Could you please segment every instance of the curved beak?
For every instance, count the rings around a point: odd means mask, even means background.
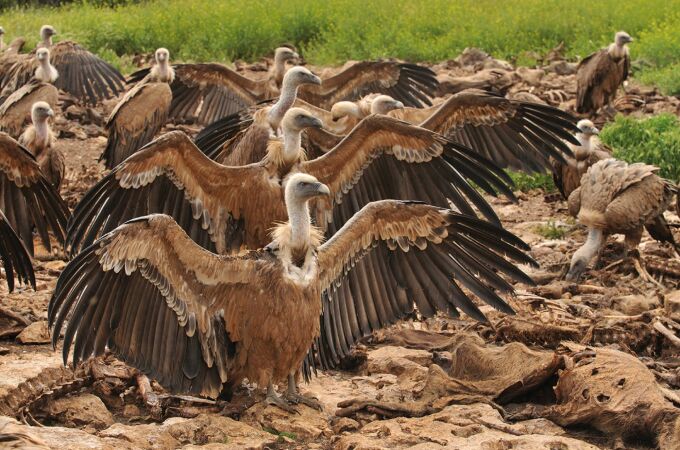
[[[322,83],[321,78],[317,76],[312,74],[313,75],[309,76],[309,82],[310,84],[319,85],[319,87]]]
[[[50,110],[47,110],[47,116],[50,117],[54,117],[54,115],[55,115],[53,110],[52,109],[48,109]]]
[[[304,124],[306,128],[316,128],[320,129],[323,128],[323,122],[319,119],[315,117],[309,117],[305,119]]]
[[[404,109],[404,104],[400,101],[395,101],[394,104],[394,109]]]
[[[317,195],[322,196],[330,196],[330,190],[327,185],[326,185],[322,183],[317,183]]]
[[[600,133],[600,132],[597,128],[593,128],[589,131],[591,131],[591,134],[595,135],[599,135]]]

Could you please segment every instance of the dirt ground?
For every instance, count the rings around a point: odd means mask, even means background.
[[[290,414],[262,403],[262,391],[245,385],[230,403],[166,394],[160,386],[111,357],[94,360],[74,370],[63,367],[60,349],[52,350],[46,328],[47,306],[58,276],[67,262],[61,253],[36,252],[37,291],[22,286],[9,295],[3,279],[0,292],[0,448],[88,448],[121,449],[180,448],[238,449],[242,448],[367,450],[384,448],[527,449],[680,449],[680,261],[670,249],[645,236],[639,250],[656,283],[642,281],[628,264],[618,264],[622,239],[610,239],[601,263],[576,284],[563,280],[572,252],[586,240],[584,230],[567,214],[566,203],[555,195],[536,191],[518,194],[517,205],[503,199],[489,199],[506,227],[531,245],[531,254],[540,264],[540,269],[525,268],[538,284],[535,288],[517,284],[517,297],[507,299],[518,313],[507,317],[484,306],[490,323],[443,317],[405,322],[369,337],[358,347],[347,370],[320,373],[301,389],[316,396],[323,405],[323,412],[299,405],[299,414]],[[544,58],[541,69],[516,68],[474,50],[435,66],[445,93],[470,80],[498,89],[512,97],[535,98],[573,111],[575,87],[574,64],[561,59],[559,49]],[[98,158],[106,142],[102,119],[114,104],[114,100],[91,112],[75,106],[64,109],[56,124],[68,171],[62,194],[71,208],[105,172]],[[624,114],[648,115],[663,111],[678,112],[679,100],[632,83],[616,102],[617,109]],[[261,75],[266,62],[250,66],[236,64],[250,75]],[[667,220],[680,225],[680,218],[668,210]]]

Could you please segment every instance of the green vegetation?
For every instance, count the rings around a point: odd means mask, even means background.
[[[561,239],[568,233],[573,229],[573,226],[568,226],[565,224],[559,224],[551,220],[546,223],[539,225],[534,228],[534,231],[538,234],[547,239]]]
[[[279,442],[282,443],[284,442],[284,438],[286,438],[290,439],[294,441],[298,439],[297,438],[296,434],[289,432],[282,431],[280,432],[272,428],[268,427],[263,427],[263,430],[271,434],[275,435],[279,437]]]
[[[644,162],[660,167],[660,175],[676,182],[680,180],[680,121],[677,116],[670,114],[662,114],[645,119],[637,119],[630,117],[618,116],[615,121],[604,128],[600,136],[602,141],[613,148],[615,157],[630,162]]]
[[[523,192],[539,189],[547,193],[557,191],[551,174],[541,173],[529,174],[508,170],[508,172],[515,185],[514,189]]]
[[[318,64],[339,64],[348,60],[391,56],[417,61],[438,61],[455,57],[466,47],[479,47],[498,57],[531,64],[540,55],[564,40],[569,57],[582,57],[610,42],[615,31],[624,29],[637,39],[631,48],[634,59],[645,61],[637,76],[649,83],[656,83],[669,92],[680,92],[680,77],[677,70],[680,57],[680,0],[508,0],[501,2],[494,0],[333,0],[326,2],[311,2],[304,0],[262,0],[251,2],[232,0],[167,0],[136,3],[97,0],[72,3],[58,8],[9,9],[0,14],[0,22],[11,36],[22,35],[30,38],[29,44],[34,44],[39,26],[48,21],[62,32],[61,38],[73,38],[110,60],[140,52],[151,52],[160,46],[168,47],[175,58],[188,61],[213,60],[225,61],[240,58],[251,60],[269,53],[278,44],[289,42],[298,46],[309,61]],[[112,8],[97,6],[102,4],[120,4]]]

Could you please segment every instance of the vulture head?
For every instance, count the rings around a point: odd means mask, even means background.
[[[615,34],[615,43],[618,47],[622,47],[626,44],[632,42],[633,42],[633,38],[627,33],[623,31],[620,31]]]
[[[32,121],[34,124],[43,123],[49,118],[54,116],[54,112],[48,103],[43,101],[39,101],[32,105],[31,114]]]
[[[577,123],[577,127],[579,130],[579,134],[589,137],[594,135],[598,135],[599,131],[592,121],[585,119],[581,120]]]
[[[301,85],[306,84],[321,85],[321,79],[310,71],[304,67],[293,67],[285,73],[283,81],[283,92],[288,88],[296,88]]]
[[[359,106],[355,102],[347,101],[341,101],[336,103],[332,106],[331,111],[332,120],[335,122],[345,117],[350,116],[361,120],[362,116]]]
[[[316,197],[326,196],[330,196],[330,189],[324,184],[318,181],[314,176],[303,173],[296,173],[290,177],[287,181],[285,189],[285,196],[286,204],[291,205],[303,203]]]
[[[53,83],[58,77],[58,73],[56,69],[50,63],[50,51],[46,48],[43,47],[36,50],[36,58],[38,62],[39,66],[35,69],[35,78],[39,80],[44,82]]]
[[[53,26],[49,25],[44,25],[41,27],[40,34],[41,40],[46,44],[51,44],[51,38],[57,34],[56,31]]]
[[[287,132],[299,133],[306,128],[323,128],[323,122],[319,119],[315,117],[305,109],[297,107],[295,107],[288,110],[285,114],[281,123],[281,127],[284,131],[284,135]]]
[[[50,51],[46,48],[41,48],[36,51],[36,58],[39,62],[43,63],[45,62],[49,63],[50,55]]]
[[[166,48],[158,48],[155,53],[155,59],[158,64],[163,64],[168,62],[169,61],[170,53]]]
[[[371,113],[376,114],[386,114],[390,111],[397,109],[404,109],[404,104],[400,101],[398,101],[388,95],[381,95],[372,100],[371,107]]]
[[[275,51],[275,55],[274,60],[276,64],[284,64],[289,61],[296,61],[299,57],[298,53],[292,49],[287,47],[278,47]]]

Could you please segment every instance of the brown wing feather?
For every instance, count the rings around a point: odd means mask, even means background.
[[[104,352],[106,347],[123,360],[157,378],[165,387],[174,392],[186,392],[214,397],[220,393],[223,383],[230,382],[234,370],[241,362],[235,359],[235,350],[248,336],[242,336],[243,322],[260,313],[240,303],[252,304],[255,291],[261,280],[274,277],[271,260],[254,251],[236,256],[217,256],[196,245],[169,216],[155,215],[134,220],[118,228],[84,251],[65,268],[49,306],[49,323],[53,330],[53,343],[57,341],[66,318],[70,316],[64,335],[64,363],[68,358],[73,343],[73,363]]]
[[[626,64],[626,57],[619,64],[611,57],[606,48],[592,54],[583,60],[579,65],[577,69],[577,97],[576,110],[580,113],[592,113],[611,102],[616,95],[616,91],[627,75]]]
[[[68,209],[59,195],[49,184],[41,172],[39,165],[26,149],[8,135],[0,132],[0,208],[5,214],[10,224],[24,243],[31,254],[33,253],[33,238],[32,234],[34,227],[48,251],[51,247],[48,231],[53,233],[59,242],[64,243],[66,226],[70,215]]]
[[[53,109],[56,108],[58,101],[58,89],[51,84],[46,83],[33,79],[10,95],[0,106],[0,131],[4,131],[13,136],[19,136],[23,127],[30,119],[32,105],[36,102],[41,101],[47,102]]]
[[[142,81],[127,92],[113,110],[107,121],[106,126],[109,134],[106,146],[99,159],[104,161],[107,168],[112,169],[152,140],[166,122],[172,98],[172,94],[169,85],[163,82],[150,82]]]
[[[50,57],[52,65],[57,69],[59,76],[55,83],[57,87],[83,101],[94,104],[102,100],[114,97],[125,90],[125,79],[114,67],[73,41],[62,41],[50,47]]]
[[[273,93],[269,92],[267,80],[259,81],[251,80],[220,64],[181,64],[175,66],[175,80],[172,84],[173,99],[170,116],[174,118],[197,118],[199,123],[207,124],[240,111],[270,97]]]
[[[67,244],[71,252],[75,252],[127,220],[150,213],[165,213],[171,215],[192,237],[205,246],[213,242],[220,254],[231,249],[238,250],[243,243],[250,248],[257,248],[268,241],[267,232],[273,220],[285,220],[286,214],[281,201],[280,187],[269,182],[267,171],[262,164],[234,167],[223,166],[209,159],[181,132],[172,132],[163,135],[129,158],[91,189],[76,207],[69,229]]]

